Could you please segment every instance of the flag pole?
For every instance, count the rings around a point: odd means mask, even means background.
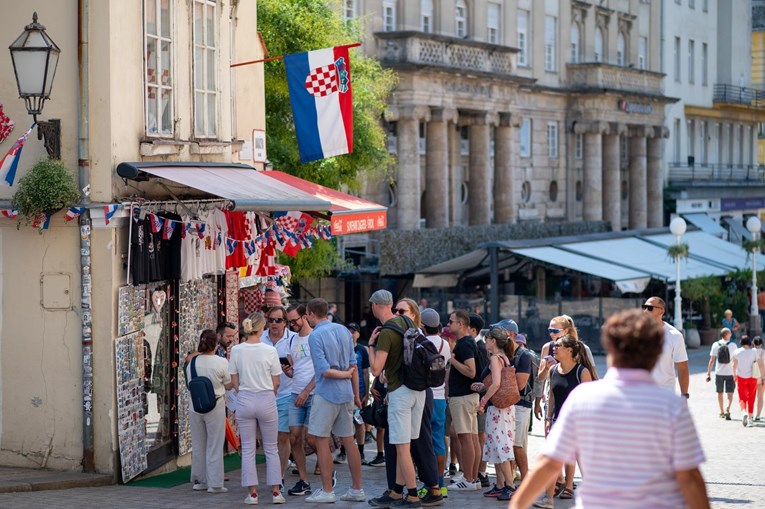
[[[281,56],[272,57],[256,60],[238,63],[229,65],[231,69],[232,68],[254,64],[268,62],[277,60],[281,60],[285,57]],[[338,46],[336,47],[346,48],[350,48],[362,46],[360,42],[356,43]]]

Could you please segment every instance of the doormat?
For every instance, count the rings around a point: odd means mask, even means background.
[[[179,468],[175,471],[129,482],[126,486],[136,487],[171,488],[185,484],[190,484],[190,467]],[[224,455],[224,471],[228,472],[241,469],[241,457],[237,454]],[[265,463],[265,455],[259,454],[255,457],[258,464]]]

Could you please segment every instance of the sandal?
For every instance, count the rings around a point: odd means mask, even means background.
[[[565,483],[563,482],[556,482],[554,494],[553,497],[558,497],[564,490],[565,492]]]
[[[572,499],[574,498],[574,494],[572,490],[567,488],[564,488],[559,496],[560,499]]]

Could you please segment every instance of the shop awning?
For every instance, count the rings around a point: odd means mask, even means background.
[[[247,165],[190,162],[182,163],[129,163],[123,162],[116,167],[117,174],[121,177],[136,180],[146,180],[149,175],[165,179],[231,201],[235,210],[282,211],[286,210],[313,211],[329,210],[332,204],[327,200],[275,179],[266,177],[264,172]]]
[[[742,221],[734,218],[727,217],[722,220],[729,226],[731,235],[730,236],[731,240],[739,239],[744,240],[752,240],[752,235],[745,227],[742,223]]]
[[[278,182],[291,186],[315,197],[331,203],[329,210],[331,217],[330,221],[333,235],[337,235],[357,233],[368,231],[385,229],[387,225],[387,207],[305,180],[281,171],[266,171],[262,174]]]
[[[711,218],[707,213],[694,213],[692,214],[683,214],[683,216],[687,221],[696,226],[701,230],[712,235],[722,238],[726,237],[727,233],[725,229]]]

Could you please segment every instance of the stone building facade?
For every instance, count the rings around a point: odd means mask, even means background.
[[[398,73],[400,83],[391,98],[386,118],[389,128],[389,147],[398,157],[389,182],[374,183],[368,197],[390,205],[389,226],[400,229],[410,229],[529,221],[608,220],[615,230],[663,225],[663,156],[666,137],[664,106],[676,100],[663,94],[660,55],[660,2],[641,0],[612,0],[597,2],[574,0],[444,0],[345,0],[345,18],[361,17],[366,24],[365,50]]]

